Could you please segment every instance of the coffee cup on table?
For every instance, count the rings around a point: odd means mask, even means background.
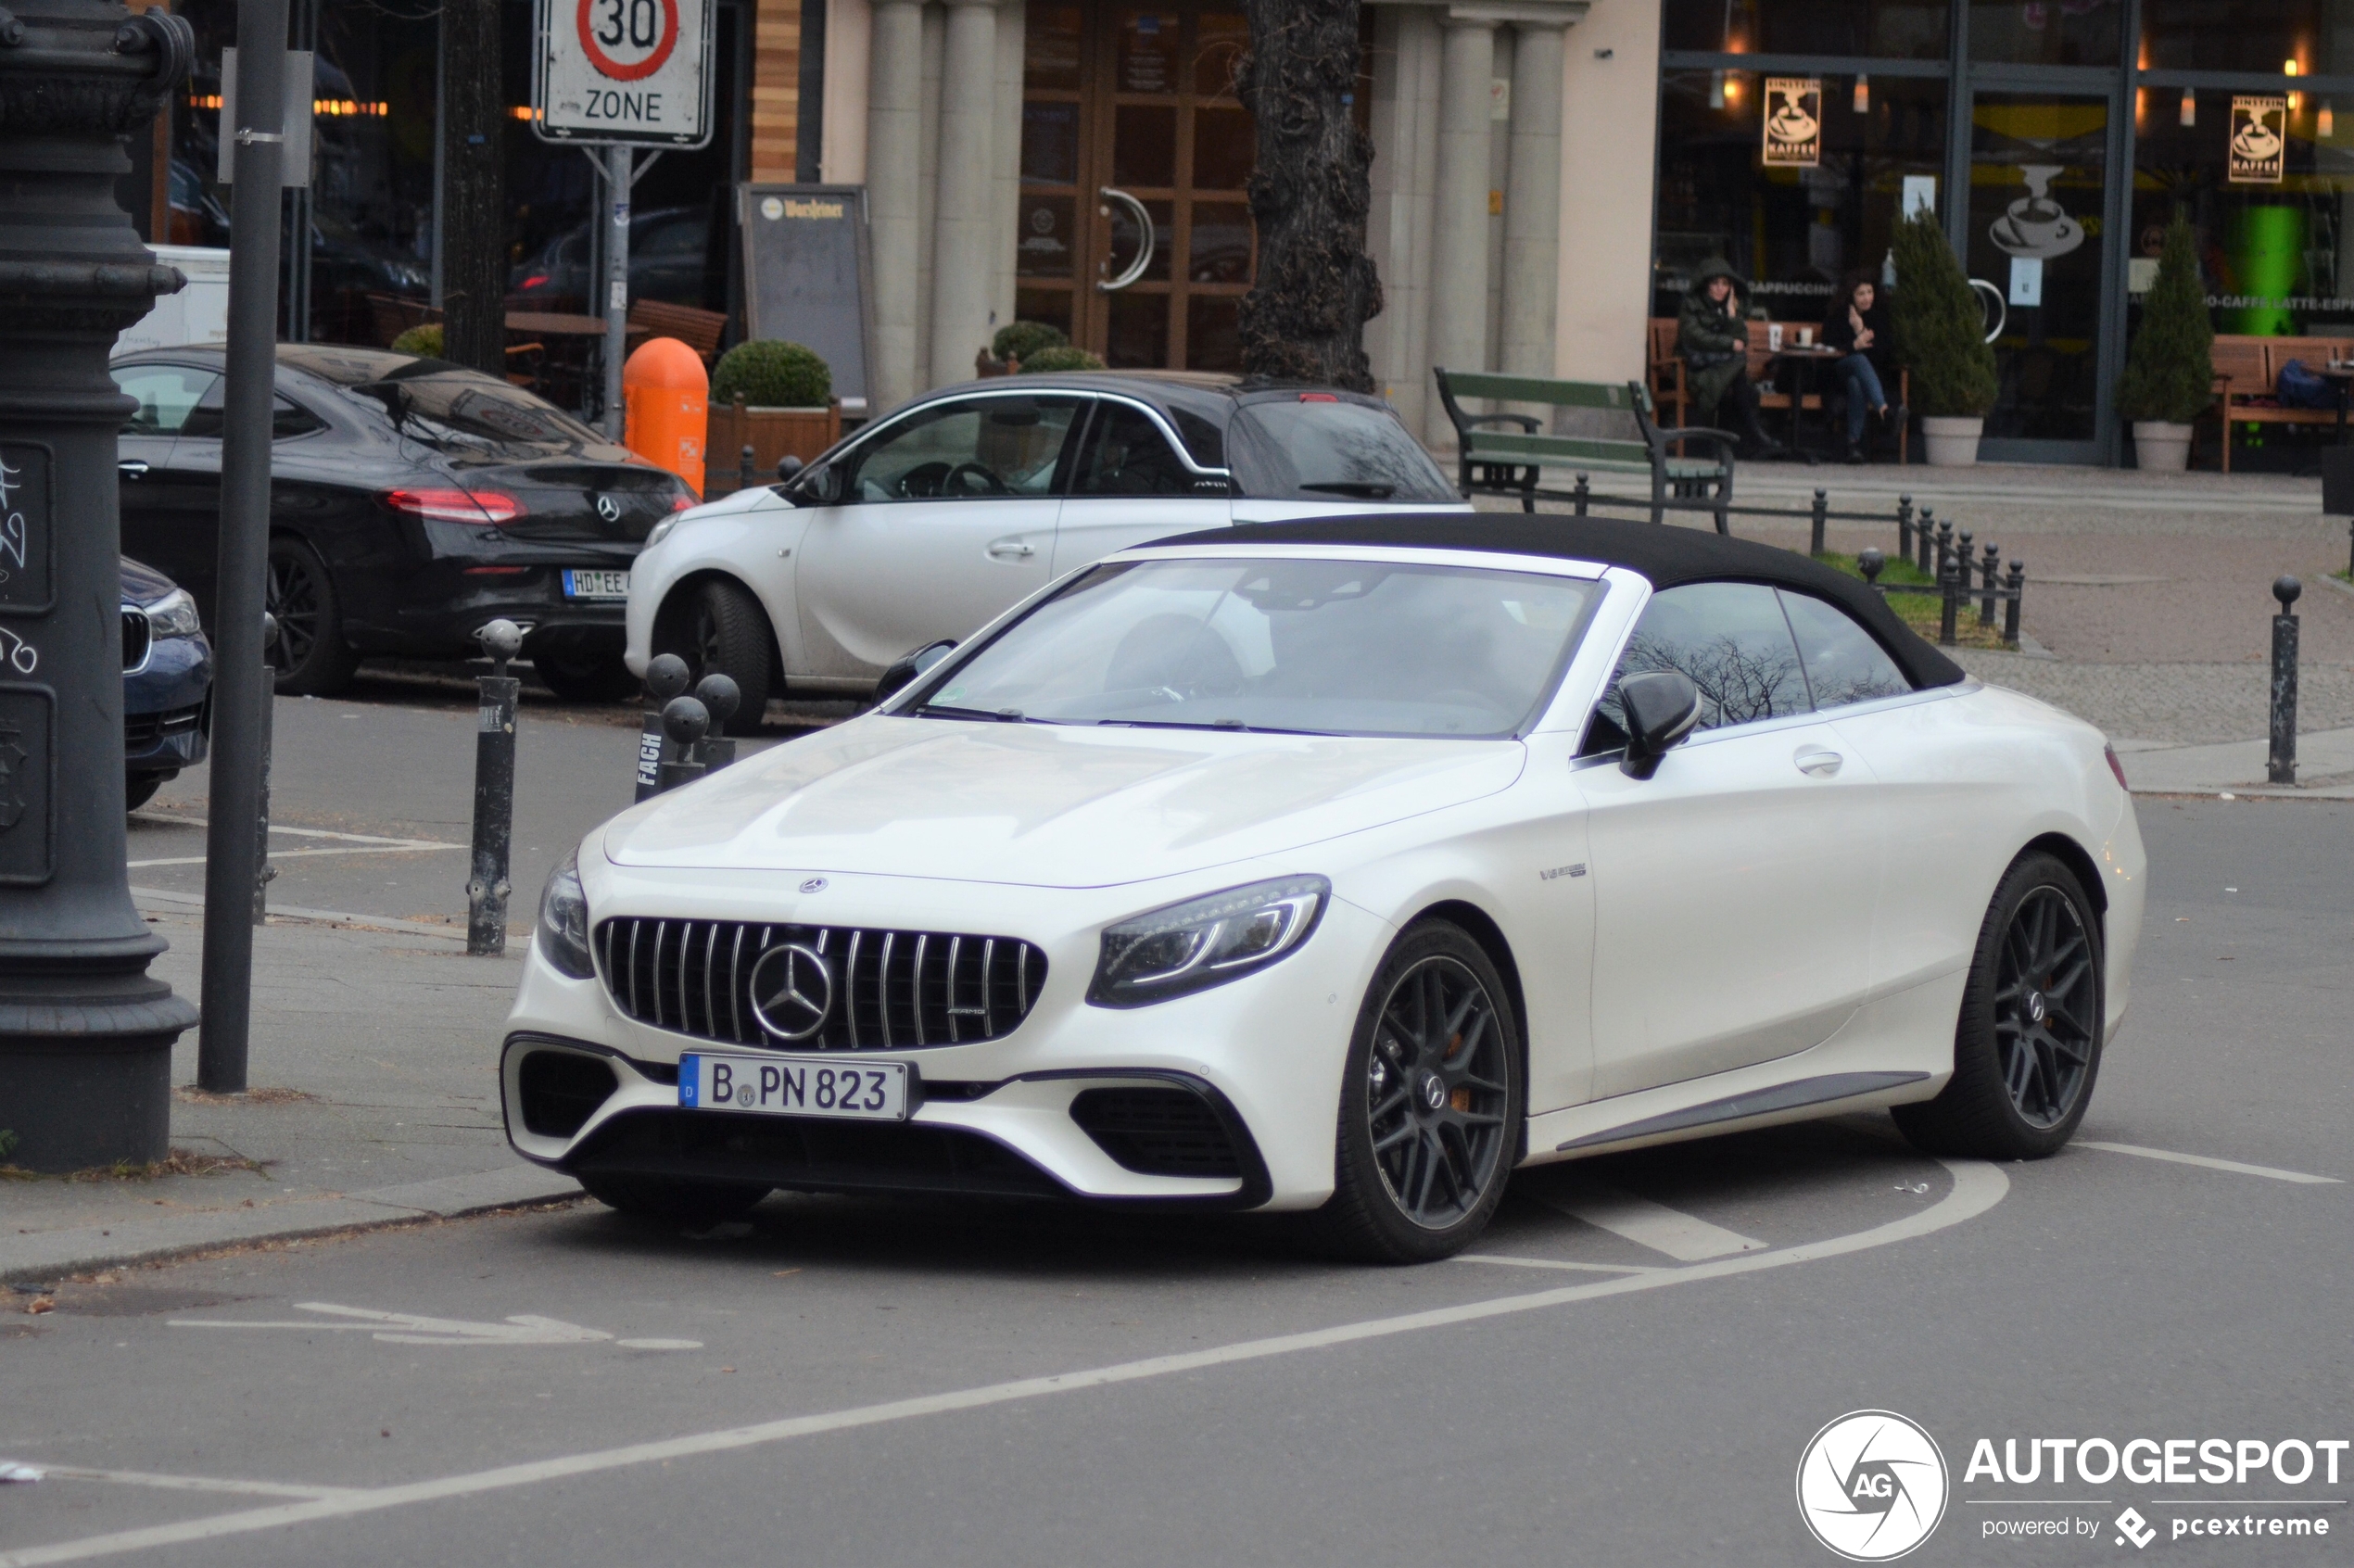
[[[1801,326],[1797,329],[1798,346],[1803,348],[1810,348],[1813,345],[1813,328],[1805,326]]]
[[[1767,335],[1769,350],[1779,352],[1783,347],[1783,326],[1779,323],[1769,323]]]

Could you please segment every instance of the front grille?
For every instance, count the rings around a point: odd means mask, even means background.
[[[1142,1174],[1206,1178],[1236,1178],[1242,1174],[1240,1157],[1220,1116],[1205,1100],[1189,1091],[1174,1087],[1091,1088],[1073,1097],[1070,1117],[1118,1165]]]
[[[152,625],[143,610],[125,606],[121,611],[122,663],[125,672],[135,671],[143,665],[149,653],[152,640]]]
[[[1046,977],[1045,955],[1019,939],[968,934],[616,917],[597,926],[597,955],[608,993],[626,1016],[659,1028],[711,1041],[774,1049],[908,1049],[991,1041],[1010,1033],[1026,1018]],[[795,943],[824,956],[831,980],[829,1007],[818,1029],[804,1039],[786,1041],[764,1030],[755,1011],[751,981],[763,954]]]
[[[126,750],[133,752],[146,750],[166,738],[190,732],[202,727],[204,704],[200,702],[180,708],[143,714],[128,714],[125,717]]]
[[[1011,1197],[1068,1197],[1069,1191],[1023,1157],[984,1136],[966,1130],[908,1123],[854,1122],[649,1107],[622,1111],[587,1138],[563,1165],[574,1174],[610,1172],[732,1182],[755,1182],[795,1190],[954,1194]]]

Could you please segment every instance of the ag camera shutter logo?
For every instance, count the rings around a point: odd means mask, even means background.
[[[1802,1517],[1817,1541],[1840,1557],[1860,1562],[1888,1562],[1910,1553],[1934,1532],[1947,1506],[1950,1478],[1941,1451],[1928,1432],[1906,1417],[1885,1410],[1860,1410],[1828,1423],[1807,1444],[1797,1471],[1796,1494]]]

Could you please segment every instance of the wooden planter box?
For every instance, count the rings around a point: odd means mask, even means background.
[[[728,494],[739,487],[742,447],[752,446],[756,484],[775,483],[777,462],[790,454],[810,462],[836,443],[842,434],[840,399],[832,399],[825,408],[750,408],[739,399],[731,405],[711,407],[706,447],[706,500]]]

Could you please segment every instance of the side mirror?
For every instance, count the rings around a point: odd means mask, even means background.
[[[900,658],[887,668],[877,683],[874,701],[878,706],[889,701],[934,667],[958,645],[952,639],[943,639],[923,646]]]
[[[841,500],[843,488],[843,472],[838,465],[826,465],[812,471],[797,466],[791,475],[786,475],[786,463],[797,462],[789,455],[778,462],[779,474],[793,480],[791,494],[796,498],[814,504],[829,505]]]
[[[1664,753],[1688,737],[1701,719],[1701,697],[1691,679],[1680,672],[1669,671],[1629,676],[1619,683],[1618,692],[1628,737],[1621,767],[1628,776],[1645,780],[1654,776]]]

